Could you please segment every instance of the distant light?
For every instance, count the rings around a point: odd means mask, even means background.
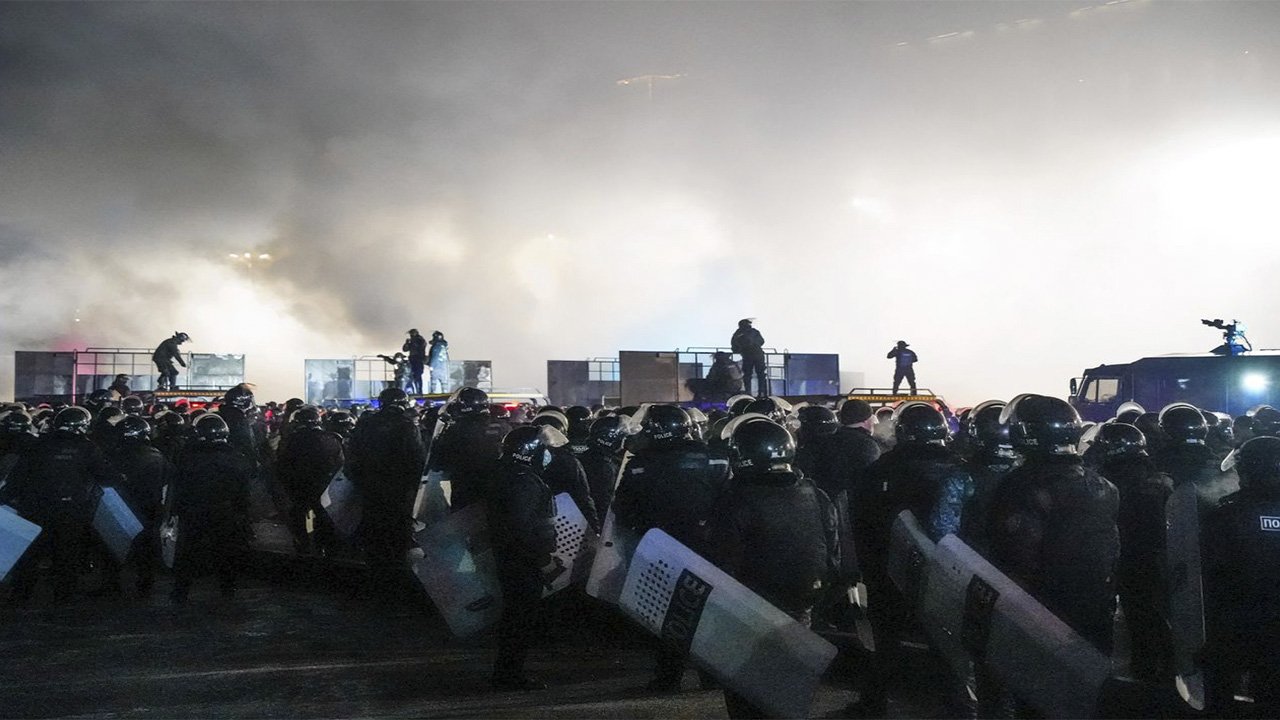
[[[239,259],[239,255],[234,253],[230,253],[232,254],[229,254],[229,258],[234,259]]]
[[[1241,384],[1244,390],[1251,393],[1260,393],[1266,390],[1269,384],[1268,377],[1260,373],[1247,373],[1242,378]]]
[[[265,254],[260,254],[258,255],[258,259],[263,260],[267,260],[271,259],[271,258],[270,254],[267,254],[263,253]]]

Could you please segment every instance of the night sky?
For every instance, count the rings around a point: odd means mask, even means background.
[[[1199,318],[1241,318],[1257,347],[1280,347],[1279,239],[1280,137],[1280,2],[1131,2],[1115,3],[496,3],[2,3],[0,14],[0,398],[12,394],[12,351],[98,346],[151,347],[177,329],[193,336],[183,350],[243,354],[265,400],[302,393],[302,359],[395,351],[409,327],[446,333],[454,359],[492,359],[496,386],[545,386],[545,360],[725,344],[740,317],[755,317],[768,345],[798,352],[839,352],[843,368],[887,385],[893,368],[883,354],[900,338],[920,352],[919,381],[963,405],[1026,391],[1060,395],[1083,367],[1170,352],[1205,351],[1221,341]]]

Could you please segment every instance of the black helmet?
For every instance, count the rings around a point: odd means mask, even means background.
[[[212,413],[205,413],[195,420],[193,427],[195,438],[198,442],[205,444],[216,444],[229,442],[230,431],[224,419],[219,415]]]
[[[966,421],[968,436],[976,443],[987,450],[995,450],[1001,447],[1012,447],[1009,426],[999,421],[1006,404],[1002,401],[996,400],[989,400],[976,406],[969,411]]]
[[[178,332],[176,331],[174,335],[174,339],[181,343],[190,340],[190,336],[184,332]]]
[[[845,398],[840,401],[837,411],[840,423],[846,425],[854,425],[864,422],[875,415],[875,411],[867,401],[860,399],[851,399]]]
[[[32,417],[24,410],[16,409],[0,414],[0,434],[8,435],[29,434],[32,432],[33,424]]]
[[[1010,439],[1014,447],[1026,454],[1077,455],[1077,446],[1083,431],[1082,423],[1076,410],[1066,402],[1058,398],[1032,394],[1018,396],[1005,407],[999,419],[1010,427]]]
[[[626,416],[607,416],[595,420],[591,425],[589,431],[589,436],[592,443],[609,453],[616,454],[622,451],[626,438],[633,434],[633,425]]]
[[[763,418],[752,418],[735,426],[731,432],[726,448],[730,463],[736,473],[741,475],[760,474],[771,472],[789,472],[796,453],[796,441],[787,429],[776,423]]]
[[[1115,458],[1125,456],[1147,456],[1146,447],[1147,443],[1144,435],[1136,426],[1127,423],[1109,422],[1099,426],[1093,439],[1093,445],[1099,448],[1105,458]]]
[[[345,436],[355,427],[355,420],[349,411],[341,409],[335,409],[325,414],[322,419],[323,425],[325,429],[339,434]]]
[[[1280,489],[1280,438],[1265,436],[1252,438],[1228,455],[1221,465],[1223,471],[1236,470],[1239,477],[1241,488],[1246,490],[1256,488]]]
[[[150,441],[152,434],[151,425],[142,417],[135,415],[126,415],[114,425],[118,437],[125,441],[141,442]]]
[[[649,441],[661,443],[690,438],[693,430],[693,423],[686,411],[679,406],[668,404],[656,404],[647,406],[639,419],[641,432]]]
[[[792,410],[791,404],[780,398],[771,396],[757,399],[746,406],[745,413],[757,413],[765,415],[775,422],[784,423]]]
[[[1255,437],[1261,437],[1265,436],[1276,437],[1280,437],[1280,410],[1267,406],[1260,408],[1253,414],[1252,419],[1253,423],[1252,430]]]
[[[319,409],[313,406],[305,405],[290,415],[288,421],[292,424],[302,427],[316,428],[320,427],[322,417]]]
[[[536,472],[542,472],[552,461],[551,448],[565,446],[568,441],[562,433],[552,427],[528,425],[515,428],[506,434],[501,443],[501,460],[532,468]]]
[[[89,411],[82,407],[72,406],[59,411],[53,419],[53,429],[58,432],[76,435],[85,435],[89,431],[92,421]]]
[[[450,417],[457,418],[469,416],[482,416],[490,414],[489,398],[486,392],[474,387],[463,387],[453,393],[448,404]]]
[[[1204,444],[1208,431],[1207,424],[1203,415],[1199,409],[1187,403],[1175,403],[1167,406],[1161,411],[1158,417],[1159,426],[1167,438],[1175,443]]]
[[[829,408],[821,405],[806,405],[799,408],[796,413],[800,426],[800,430],[807,433],[811,432],[817,435],[829,435],[835,433],[840,424],[835,412]]]
[[[381,391],[378,397],[380,408],[398,407],[406,410],[414,405],[402,388],[392,387]]]
[[[894,412],[894,434],[896,442],[900,444],[944,444],[949,436],[949,426],[941,412],[930,403],[916,401],[903,404]]]
[[[588,407],[581,405],[574,405],[565,409],[564,413],[568,419],[571,427],[591,420],[593,416],[592,411]]]
[[[122,411],[128,415],[141,415],[145,408],[143,401],[138,396],[128,396],[122,400],[120,406]]]
[[[739,416],[747,412],[747,408],[755,401],[755,398],[746,395],[730,398],[727,404],[728,410],[732,416]]]
[[[1133,423],[1144,435],[1147,439],[1149,447],[1153,450],[1157,450],[1168,440],[1159,422],[1159,414],[1154,412],[1144,412]]]
[[[247,384],[242,383],[233,387],[226,392],[224,396],[224,402],[237,409],[246,412],[256,405],[253,393]]]
[[[568,431],[569,422],[564,413],[557,409],[544,407],[532,419],[530,423],[535,426],[544,426],[551,427],[563,434]]]

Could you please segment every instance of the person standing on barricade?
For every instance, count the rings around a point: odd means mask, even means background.
[[[442,332],[437,330],[433,332],[429,348],[427,360],[430,371],[430,393],[444,393],[450,391],[448,343],[445,339]]]
[[[408,354],[409,372],[409,387],[404,389],[406,393],[417,394],[423,393],[423,374],[427,356],[427,349],[426,340],[415,327],[407,331],[408,337],[402,346],[402,351]]]
[[[174,360],[185,369],[186,365],[178,346],[191,339],[185,332],[176,332],[173,336],[162,341],[153,352],[153,360],[159,372],[156,390],[177,390],[177,382],[178,371],[173,364]]]

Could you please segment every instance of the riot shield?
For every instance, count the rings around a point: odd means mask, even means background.
[[[920,621],[937,647],[953,666],[966,657],[980,661],[1016,696],[1034,707],[1043,716],[1053,718],[1095,717],[1103,685],[1110,675],[1110,660],[956,536],[948,535],[939,542],[928,570]]]
[[[320,498],[321,504],[339,534],[348,539],[354,536],[362,520],[362,500],[356,487],[346,475],[343,470],[339,470],[333,477]]]
[[[633,531],[619,524],[611,508],[606,514],[599,539],[590,566],[585,588],[586,594],[613,605],[619,604],[628,569],[636,547],[639,542],[639,536]]]
[[[698,667],[772,717],[806,717],[820,677],[837,654],[834,646],[659,529],[648,530],[635,549],[619,602],[625,613],[670,646],[688,653]]]
[[[886,566],[889,577],[910,605],[913,613],[917,610],[926,580],[926,568],[935,551],[935,543],[930,540],[911,511],[903,510],[897,516],[892,527],[886,562]]]
[[[496,623],[501,614],[502,598],[496,570],[496,562],[490,542],[483,504],[477,503],[429,525],[415,536],[416,549],[410,552],[411,568],[456,637],[468,637]]]
[[[114,488],[108,487],[103,489],[93,516],[93,527],[117,562],[124,563],[129,554],[135,539],[143,528],[140,521]]]
[[[1204,682],[1197,658],[1205,643],[1206,636],[1201,569],[1199,518],[1199,493],[1195,484],[1188,483],[1177,487],[1166,502],[1166,559],[1170,582],[1169,619],[1173,644],[1175,679],[1177,690],[1184,701],[1197,710],[1204,710]]]
[[[177,546],[179,535],[179,517],[172,515],[168,515],[159,529],[159,535],[161,543],[162,557],[165,566],[172,569],[175,563]]]
[[[562,493],[554,497],[556,515],[554,523],[556,532],[557,546],[552,562],[544,571],[544,597],[560,591],[571,585],[575,579],[581,577],[583,567],[589,567],[596,537],[585,517],[569,494]]]
[[[8,574],[17,564],[41,532],[41,527],[28,521],[17,514],[16,510],[6,505],[0,505],[0,582],[4,581]]]

